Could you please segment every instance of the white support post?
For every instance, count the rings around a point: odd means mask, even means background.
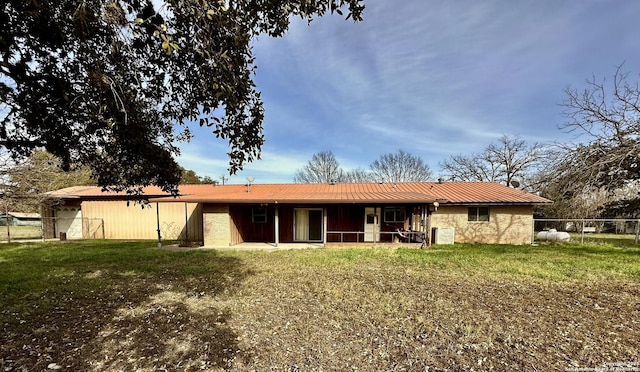
[[[275,246],[278,247],[279,243],[279,212],[277,204],[275,207],[274,220],[274,227],[275,231],[274,232],[275,242]]]
[[[327,242],[327,234],[328,222],[327,209],[325,208],[323,208],[323,246],[326,246]]]
[[[380,221],[380,217],[381,217],[378,213],[378,208],[376,207],[374,207],[374,222],[373,241],[373,245],[376,246],[378,238],[378,236],[377,238]]]
[[[434,213],[429,210],[429,205],[426,205],[425,208],[426,218],[425,225],[427,242],[426,246],[430,248],[432,244],[432,236],[431,221],[432,213]]]

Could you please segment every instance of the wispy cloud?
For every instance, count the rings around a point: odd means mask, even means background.
[[[294,173],[317,151],[332,150],[345,167],[366,167],[381,155],[401,148],[424,158],[433,168],[450,155],[478,151],[503,134],[517,134],[531,142],[544,142],[570,137],[556,129],[563,119],[558,104],[564,99],[563,90],[568,84],[580,88],[591,74],[607,77],[625,60],[631,70],[640,67],[639,22],[640,2],[587,0],[561,1],[439,1],[407,0],[402,2],[368,1],[364,22],[356,24],[334,15],[315,20],[311,25],[294,20],[288,34],[281,39],[259,38],[254,44],[258,68],[256,81],[265,103],[266,115],[264,123],[266,142],[262,160],[246,166],[246,172],[269,181],[290,182]],[[199,147],[199,137],[183,159],[203,169],[217,167],[216,174],[226,169],[226,148],[224,143]],[[198,162],[199,157],[215,159],[212,163]]]

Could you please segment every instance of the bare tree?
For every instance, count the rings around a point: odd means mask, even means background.
[[[340,168],[339,164],[334,155],[331,151],[323,151],[313,155],[311,160],[301,169],[297,170],[294,178],[294,182],[299,183],[329,183],[342,181],[344,177],[344,171]]]
[[[572,162],[575,170],[572,174],[573,181],[596,186],[602,186],[612,189],[619,188],[631,180],[640,180],[640,89],[638,81],[628,82],[629,74],[622,72],[622,65],[615,70],[610,86],[606,85],[606,80],[598,81],[594,78],[587,81],[587,88],[582,91],[570,88],[565,89],[566,99],[562,104],[567,122],[560,127],[569,132],[573,132],[582,138],[586,138],[588,142],[565,146],[565,155],[561,162]]]
[[[371,182],[375,181],[374,176],[372,173],[363,168],[357,168],[344,172],[343,182],[360,183],[364,183]]]
[[[614,218],[632,218],[636,219],[640,217],[640,182],[636,181],[630,183],[624,187],[613,192],[613,197],[609,199],[601,209],[601,215],[605,217]]]
[[[479,181],[498,182],[509,185],[517,179],[521,182],[530,178],[544,153],[544,148],[540,143],[528,144],[518,136],[503,135],[497,142],[489,145],[480,154],[462,155],[455,155],[444,161],[440,165],[443,172],[446,177],[463,181]]]
[[[541,195],[549,199],[554,201],[553,204],[537,207],[537,213],[543,215],[548,218],[599,218],[601,210],[610,200],[610,196],[607,190],[603,188],[598,188],[580,183],[572,183],[569,178],[564,178],[561,175],[545,174],[544,182],[538,182],[538,188]]]
[[[639,204],[638,193],[640,178],[640,92],[638,81],[631,83],[628,79],[630,74],[621,72],[622,66],[618,66],[611,81],[591,79],[587,81],[587,88],[581,91],[569,87],[565,90],[566,98],[562,104],[567,121],[560,127],[566,131],[575,133],[580,142],[559,145],[547,162],[547,167],[538,175],[539,190],[542,195],[555,201],[553,205],[544,207],[544,215],[556,217],[597,217],[615,215],[635,216],[634,206]]]
[[[95,185],[95,181],[91,177],[91,172],[87,166],[79,167],[70,171],[62,171],[60,160],[48,152],[41,150],[36,150],[32,154],[26,161],[14,165],[8,169],[7,174],[8,178],[7,190],[10,190],[11,200],[10,205],[13,211],[30,212],[38,212],[41,205],[46,198],[43,194],[46,192],[72,186],[85,185]]]
[[[458,154],[452,156],[448,159],[443,161],[440,165],[444,175],[450,179],[453,179],[461,181],[488,181],[493,182],[497,180],[498,176],[498,164],[492,163],[492,159],[484,156],[486,154],[476,154],[468,155]]]
[[[408,153],[400,149],[397,153],[391,153],[383,155],[377,160],[370,165],[371,171],[375,180],[383,182],[418,182],[427,181],[432,178],[432,173],[428,165],[424,163],[422,159]]]
[[[13,202],[13,194],[14,188],[11,182],[10,175],[10,171],[15,164],[6,150],[0,147],[0,195],[2,199],[2,207],[1,212],[6,213],[12,208]],[[4,217],[8,219],[5,222],[8,227],[9,223],[7,213]]]

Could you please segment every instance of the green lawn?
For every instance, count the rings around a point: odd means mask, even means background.
[[[272,252],[221,252],[205,250],[156,250],[154,242],[89,241],[12,244],[0,244],[0,370],[160,370],[387,370],[560,370],[603,367],[607,363],[640,362],[640,248],[607,244],[518,246],[469,245],[439,246],[426,250],[404,249],[318,249]]]
[[[579,243],[583,242],[586,244],[592,244],[590,245],[599,244],[609,244],[614,245],[620,247],[638,247],[635,241],[635,234],[617,234],[595,233],[587,233],[583,234],[577,233],[571,233],[571,238],[572,242]]]

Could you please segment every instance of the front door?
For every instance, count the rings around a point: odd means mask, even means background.
[[[300,208],[298,209],[294,209],[294,241],[323,241],[323,213],[322,209],[304,209]]]
[[[364,242],[369,242],[375,241],[379,241],[379,216],[378,214],[379,208],[367,207],[365,209]]]

